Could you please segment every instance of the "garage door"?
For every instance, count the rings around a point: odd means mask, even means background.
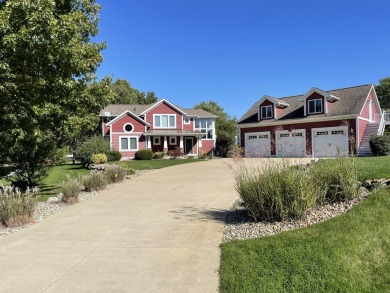
[[[349,153],[348,148],[348,130],[347,126],[340,126],[342,127],[319,128],[312,129],[313,147],[313,153],[314,157],[327,157],[348,156]]]
[[[270,132],[257,132],[255,133],[246,133],[245,136],[245,153],[246,157],[270,157],[271,153],[271,145]]]
[[[277,157],[306,157],[306,140],[305,129],[300,130],[284,131],[276,131],[276,153]]]

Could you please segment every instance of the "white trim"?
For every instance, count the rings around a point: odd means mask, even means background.
[[[177,145],[177,137],[175,136],[170,136],[169,139],[169,145]],[[172,144],[172,139],[174,139],[174,141]]]
[[[356,137],[355,139],[356,149],[357,154],[360,146],[359,130],[359,117],[357,117],[356,120]]]
[[[307,100],[306,99],[315,92],[321,95],[325,98],[328,94],[325,92],[315,87],[312,87],[309,91],[304,94],[298,101],[302,102]]]
[[[138,151],[139,147],[139,137],[137,136],[119,136],[119,151],[125,152],[128,151]],[[128,139],[128,143],[129,149],[122,149],[121,142],[122,138],[126,138]],[[133,138],[137,139],[136,140],[136,149],[130,149],[131,144],[130,141]]]
[[[272,119],[274,116],[272,112],[272,109],[276,107],[272,107],[272,105],[264,105],[266,106],[262,106],[260,107],[261,119]],[[271,117],[263,117],[263,110],[261,109],[265,108],[269,108],[267,107],[271,107]],[[266,109],[266,113],[268,112]]]
[[[369,97],[372,90],[375,90],[373,91],[375,95],[375,100],[374,102],[376,107],[378,111],[378,114],[382,114],[382,110],[379,103],[374,86],[375,85],[371,85],[371,87],[368,93],[368,94],[359,114],[359,116],[361,116],[364,108],[364,106],[366,103]]]
[[[240,124],[237,125],[238,128],[244,128],[261,127],[279,125],[294,124],[305,123],[322,122],[327,121],[342,120],[351,119],[355,119],[358,115],[354,114],[352,115],[345,115],[330,117],[317,118],[297,119],[273,121],[268,121],[266,120],[260,124],[257,121],[256,123]]]
[[[134,130],[134,125],[131,123],[125,123],[123,126],[123,131],[126,133],[132,133]],[[130,125],[132,127],[131,131],[126,131],[126,129],[125,129],[127,125]]]
[[[372,110],[373,106],[373,102],[374,101],[370,100],[368,102],[368,117],[370,118],[368,118],[370,122],[373,121],[373,116],[372,112],[373,108]]]
[[[315,137],[314,133],[317,131],[331,131],[335,129],[341,129],[345,131],[346,138],[348,150],[347,149],[348,155],[349,157],[350,153],[349,146],[350,148],[349,141],[349,137],[348,126],[330,126],[330,127],[312,128],[311,131],[311,135],[312,153],[312,157],[315,157]]]
[[[161,137],[159,136],[153,136],[153,145],[161,145]]]
[[[151,125],[144,120],[143,120],[133,113],[131,111],[127,110],[125,111],[114,119],[107,123],[106,126],[110,126],[121,118],[125,115],[128,114],[140,122],[146,125],[150,126]]]
[[[369,122],[370,122],[370,120],[366,118],[359,116],[356,118],[362,120]]]
[[[186,115],[186,113],[180,109],[175,106],[165,99],[163,99],[157,102],[153,105],[141,113],[140,115],[146,114],[146,113],[155,108],[162,103],[166,103],[167,104],[178,112],[182,114]]]
[[[175,129],[177,124],[176,121],[176,114],[153,114],[153,128],[157,129],[161,128],[165,129],[168,128]],[[167,121],[168,125],[167,127],[161,126],[162,122],[162,116],[167,116]],[[160,126],[156,126],[155,123],[155,117],[156,117],[159,116],[160,118]],[[170,117],[174,117],[174,126],[169,126]]]

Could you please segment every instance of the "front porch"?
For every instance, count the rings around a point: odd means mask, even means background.
[[[182,154],[186,156],[196,156],[202,152],[202,138],[204,135],[204,133],[192,131],[178,130],[151,130],[144,133],[146,140],[146,149],[150,149],[154,152],[163,152],[167,153],[172,152],[177,152],[177,154]]]

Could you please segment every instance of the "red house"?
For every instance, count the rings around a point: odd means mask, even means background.
[[[354,87],[326,91],[316,88],[312,88],[306,93],[302,95],[279,98],[264,96],[253,105],[240,119],[238,123],[240,143],[248,157],[303,157],[308,156],[321,157],[347,156],[352,154],[365,155],[370,155],[369,138],[375,134],[383,135],[385,120],[378,101],[374,85],[363,85]]]
[[[136,104],[130,105],[116,104],[110,105],[103,109],[100,114],[102,125],[102,133],[110,142],[111,149],[116,150],[122,153],[122,159],[129,159],[134,158],[135,152],[142,149],[150,149],[154,152],[161,151],[179,150],[186,155],[193,156],[203,153],[211,153],[215,145],[215,119],[218,117],[201,109],[183,109],[163,99],[151,105],[142,105]]]

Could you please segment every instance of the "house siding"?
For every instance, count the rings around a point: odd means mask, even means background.
[[[361,143],[367,126],[370,123],[367,121],[362,119],[358,119],[359,134],[358,143],[359,147]]]
[[[144,132],[145,130],[145,125],[138,120],[133,117],[129,115],[125,115],[119,119],[112,124],[111,127],[111,131],[113,134],[117,132],[122,132],[126,134],[130,134],[126,132],[123,130],[125,124],[130,123],[132,124],[134,128],[132,132]]]
[[[210,155],[213,149],[213,140],[202,140],[202,152],[207,154]]]
[[[378,122],[379,120],[377,108],[376,109],[375,97],[372,91],[373,90],[371,90],[365,103],[362,109],[361,114],[360,116],[364,118],[369,119],[369,106],[370,100],[372,103],[372,116],[373,120]]]
[[[349,149],[354,148],[354,151],[356,151],[355,145],[351,146],[351,140],[356,141],[356,119],[350,119],[346,120],[322,121],[316,122],[291,124],[279,126],[264,126],[260,127],[240,128],[240,140],[241,146],[245,148],[245,133],[257,132],[270,131],[271,135],[271,155],[274,156],[276,155],[275,144],[276,139],[275,134],[276,131],[285,130],[294,130],[303,129],[305,130],[307,143],[306,146],[308,154],[312,154],[312,143],[311,130],[314,128],[335,127],[340,126],[348,126],[348,135],[352,138],[349,142]]]
[[[122,156],[122,160],[130,159],[134,158],[135,154],[136,151],[120,151],[119,143],[119,137],[124,137],[137,136],[138,138],[138,150],[145,149],[146,147],[145,139],[144,135],[140,134],[128,133],[122,133],[124,134],[112,135],[112,137],[111,144],[112,142],[111,149],[114,150],[119,151],[121,152]]]
[[[193,131],[194,127],[194,118],[190,118],[190,124],[184,124],[184,120],[183,123],[183,128],[184,130],[188,130]]]

